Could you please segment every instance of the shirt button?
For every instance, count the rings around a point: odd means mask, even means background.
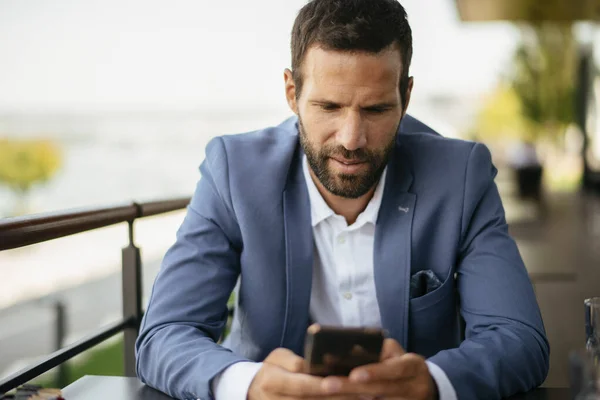
[[[344,244],[346,241],[346,237],[344,235],[340,235],[337,240],[339,244]]]
[[[345,292],[343,295],[344,298],[348,300],[351,300],[353,296],[352,297],[352,293],[348,292]]]

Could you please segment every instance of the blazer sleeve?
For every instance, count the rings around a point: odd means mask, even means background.
[[[213,397],[210,388],[210,381],[228,366],[241,361],[250,361],[238,356],[217,344],[227,322],[227,301],[239,277],[241,244],[240,232],[234,214],[228,188],[228,170],[227,155],[221,138],[212,140],[207,147],[206,157],[200,168],[202,177],[199,181],[183,222],[177,233],[176,241],[166,254],[154,284],[148,307],[143,319],[136,345],[136,363],[138,377],[146,384],[179,399],[209,399]]]
[[[457,282],[460,301],[460,311],[466,323],[465,339],[458,348],[442,351],[428,359],[444,370],[456,390],[459,399],[499,399],[540,386],[546,378],[549,366],[549,347],[539,309],[531,283],[515,242],[509,235],[503,207],[494,179],[497,171],[492,165],[490,153],[485,146],[476,143],[471,151],[466,169],[460,252],[457,269]]]

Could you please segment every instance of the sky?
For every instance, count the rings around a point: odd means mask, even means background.
[[[283,70],[290,65],[289,42],[292,22],[305,0],[231,0],[227,1],[189,0],[55,0],[0,0],[0,113],[21,112],[87,112],[149,110],[235,109],[260,107],[277,109],[285,106],[283,87]],[[464,23],[460,21],[453,0],[403,0],[413,30],[414,54],[411,73],[415,78],[413,102],[439,95],[460,97],[482,93],[492,88],[506,70],[511,53],[518,41],[518,30],[507,23]]]

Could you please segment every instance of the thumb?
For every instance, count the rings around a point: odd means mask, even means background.
[[[294,353],[290,350],[285,348],[277,348],[271,352],[264,362],[270,364],[275,365],[286,370],[290,372],[299,373],[304,372],[304,359],[300,357]]]
[[[402,347],[396,340],[387,337],[384,341],[381,353],[380,361],[383,361],[393,357],[401,356],[407,353]]]

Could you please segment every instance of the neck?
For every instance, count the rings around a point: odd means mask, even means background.
[[[375,185],[366,193],[360,197],[355,199],[347,198],[335,195],[326,189],[315,175],[312,169],[309,166],[309,173],[319,192],[328,206],[337,214],[342,216],[345,218],[348,225],[353,224],[361,213],[365,210],[369,202],[373,196],[377,185]]]

